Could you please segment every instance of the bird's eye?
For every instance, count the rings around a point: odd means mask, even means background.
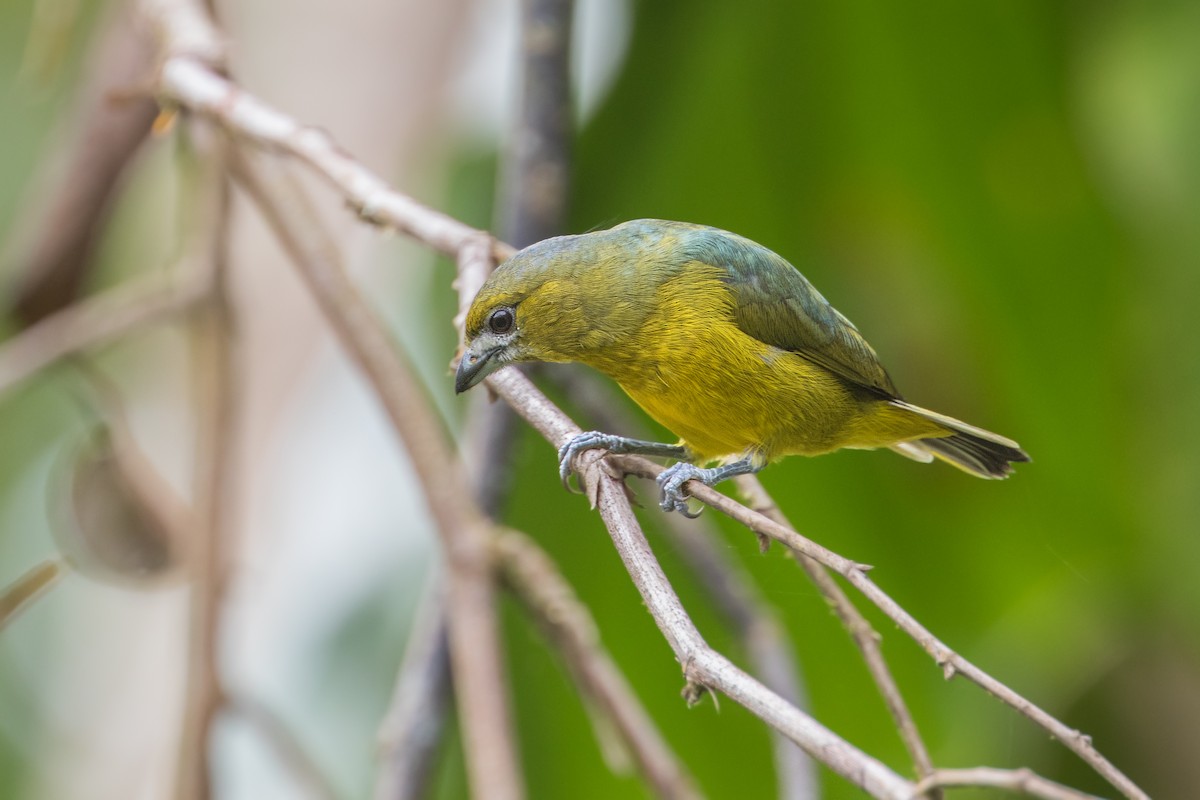
[[[488,319],[488,325],[491,331],[498,334],[503,334],[511,331],[514,325],[515,319],[513,311],[508,308],[500,308],[493,312]]]

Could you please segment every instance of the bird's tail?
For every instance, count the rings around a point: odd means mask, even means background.
[[[953,432],[948,436],[922,439],[904,442],[892,448],[915,460],[927,461],[935,457],[978,477],[997,479],[1005,478],[1013,472],[1012,463],[1029,462],[1031,458],[1014,441],[947,416],[898,400],[892,400],[892,404],[918,415]]]

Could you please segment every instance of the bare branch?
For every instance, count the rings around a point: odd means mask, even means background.
[[[207,283],[192,276],[189,270],[181,270],[185,276],[181,279],[173,274],[152,276],[128,283],[70,306],[42,320],[0,347],[0,393],[63,358],[91,347],[98,347],[135,330],[177,315],[206,297]]]
[[[822,565],[816,561],[795,551],[789,551],[826,599],[861,652],[870,674],[881,694],[915,766],[918,778],[924,778],[933,772],[932,760],[896,683],[883,657],[879,635]],[[738,489],[751,508],[785,527],[793,528],[755,475],[743,475],[736,479]],[[934,787],[930,793],[931,800],[937,800],[942,794]]]
[[[1087,794],[1044,778],[1027,769],[1008,770],[984,767],[965,769],[940,769],[925,777],[917,784],[917,793],[928,792],[938,787],[982,787],[1002,789],[1044,800],[1099,800],[1093,795]]]
[[[501,168],[498,232],[516,246],[522,247],[563,232],[566,215],[570,167],[571,117],[569,64],[574,0],[522,0],[521,49],[522,86],[520,107]]]
[[[284,246],[346,350],[371,383],[390,420],[404,444],[436,524],[449,565],[448,597],[451,655],[457,702],[463,722],[470,780],[475,791],[502,800],[524,795],[511,728],[494,604],[494,586],[488,542],[489,527],[472,501],[458,464],[452,458],[439,421],[412,378],[412,370],[382,324],[347,277],[318,220],[305,204],[301,188],[276,171],[269,181],[243,159],[234,172]]]
[[[379,731],[379,764],[374,791],[374,800],[403,800],[423,797],[435,763],[435,754],[442,735],[450,688],[450,669],[444,587],[441,578],[435,578],[422,599],[397,677],[390,705]]]
[[[236,694],[230,697],[228,704],[231,711],[239,715],[255,728],[267,743],[271,745],[288,770],[309,792],[308,796],[326,800],[336,800],[338,794],[315,761],[284,720],[270,708],[261,702],[247,695]]]
[[[854,562],[839,555],[708,487],[693,481],[688,484],[688,490],[695,498],[745,525],[754,532],[770,537],[797,552],[813,559],[843,576],[920,645],[942,669],[947,680],[960,674],[1006,704],[1011,706],[1061,741],[1126,796],[1138,800],[1148,800],[1147,795],[1094,748],[1090,737],[1068,726],[965,659],[938,639],[873,582],[867,575],[868,566]],[[647,477],[655,477],[663,468],[644,459],[622,457],[630,472]]]
[[[523,0],[521,7],[521,88],[514,128],[500,162],[495,222],[503,237],[520,247],[562,232],[568,205],[568,185],[571,131],[569,67],[573,0]],[[492,403],[479,392],[472,399],[462,458],[469,468],[477,464],[470,477],[481,509],[492,518],[499,512],[515,472],[501,467],[508,464],[517,433],[516,415],[505,405]],[[471,258],[467,265],[490,266],[489,259]],[[457,327],[461,331],[465,304],[460,310]],[[469,303],[471,296],[459,296],[462,303]]]
[[[691,777],[678,761],[616,666],[602,646],[592,618],[548,556],[530,538],[515,532],[499,534],[495,546],[507,583],[534,613],[534,617],[559,648],[586,697],[592,698],[618,731],[639,768],[660,797],[682,800],[699,797]]]
[[[51,558],[43,561],[28,570],[16,580],[0,591],[0,632],[35,601],[46,593],[58,582],[65,570],[65,564],[60,558]]]
[[[304,126],[248,93],[207,66],[223,51],[221,38],[191,0],[142,0],[144,13],[159,29],[165,55],[156,87],[162,102],[212,119],[238,137],[272,151],[289,153],[325,179],[365,221],[396,229],[445,254],[455,257],[468,241],[484,237],[490,242],[493,258],[505,258],[513,252],[511,246],[492,240],[490,236],[389,187],[385,181],[352,158],[321,129]]]
[[[227,580],[229,527],[232,488],[236,483],[234,458],[236,427],[235,387],[237,383],[231,338],[233,311],[227,287],[229,229],[231,192],[227,170],[227,143],[221,140],[205,158],[206,174],[198,176],[211,196],[211,222],[209,226],[211,298],[200,310],[193,329],[195,390],[198,423],[195,483],[195,507],[189,563],[191,578],[187,694],[176,779],[177,800],[203,800],[211,796],[210,755],[212,725],[225,700],[218,668],[218,644],[224,588]]]
[[[908,797],[911,785],[875,759],[844,741],[755,680],[707,645],[687,615],[653,555],[635,519],[619,480],[606,475],[599,479],[598,509],[629,572],[656,621],[683,666],[685,676],[697,689],[721,691],[786,735],[832,770],[875,797]]]
[[[750,579],[715,546],[717,532],[708,521],[690,520],[676,514],[669,514],[663,521],[665,531],[705,586],[707,595],[720,609],[743,646],[756,675],[766,686],[799,708],[807,708],[807,694],[801,681],[801,671],[792,651],[792,646],[774,609],[759,593]],[[800,800],[819,796],[819,781],[811,759],[778,731],[772,731],[779,797]],[[652,507],[657,491],[649,484],[651,491],[647,498]]]
[[[239,136],[272,150],[288,152],[310,166],[330,183],[365,220],[394,228],[450,255],[457,253],[467,238],[478,236],[480,232],[446,215],[431,210],[406,196],[390,190],[382,180],[341,151],[323,131],[304,127],[244,92],[197,61],[186,57],[172,57],[163,65],[159,87],[165,99],[214,119]]]

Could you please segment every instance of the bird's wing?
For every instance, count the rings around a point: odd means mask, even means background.
[[[735,301],[735,322],[742,331],[765,343],[797,354],[829,370],[846,381],[895,397],[899,394],[874,351],[850,321],[830,305],[796,268],[775,253],[747,239],[720,231],[712,230],[693,239],[689,254],[694,259],[723,269]]]

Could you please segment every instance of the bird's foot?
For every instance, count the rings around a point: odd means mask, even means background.
[[[660,493],[660,507],[667,512],[676,511],[688,518],[695,518],[700,515],[702,508],[694,513],[689,510],[687,498],[683,491],[683,485],[692,480],[696,480],[709,486],[721,479],[717,470],[700,468],[686,462],[678,462],[660,473],[656,480]]]
[[[740,460],[713,468],[700,468],[686,461],[679,462],[659,474],[657,481],[661,497],[660,506],[665,512],[677,511],[687,517],[692,518],[698,517],[702,509],[693,514],[689,510],[686,498],[681,488],[689,481],[696,480],[710,487],[724,480],[739,475],[757,472],[766,462],[753,453]]]
[[[560,478],[565,489],[569,492],[580,493],[571,486],[570,479],[573,469],[574,460],[579,454],[592,449],[604,449],[613,452],[620,450],[625,441],[623,437],[596,431],[590,431],[578,434],[561,447],[558,452]]]
[[[592,449],[602,449],[614,454],[639,454],[658,457],[681,458],[689,457],[687,448],[679,444],[667,444],[641,440],[595,431],[590,431],[576,435],[559,449],[559,472],[561,481],[567,490],[571,492],[570,478],[575,458],[584,451]]]

